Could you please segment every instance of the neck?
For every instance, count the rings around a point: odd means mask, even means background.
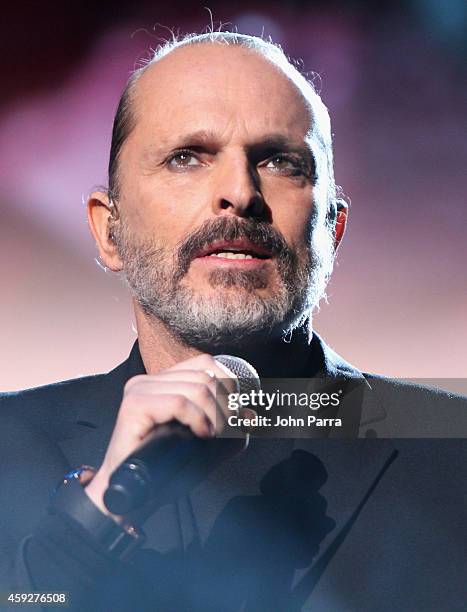
[[[202,351],[194,347],[188,346],[173,336],[161,322],[156,320],[151,320],[135,305],[136,324],[138,332],[139,346],[144,365],[148,374],[155,374],[160,371],[171,367],[177,363],[196,356],[203,352],[207,352],[213,355],[222,354],[228,354],[241,357],[253,365],[261,378],[290,378],[306,376],[306,369],[310,359],[309,336],[308,330],[302,328],[294,331],[290,340],[285,341],[281,338],[265,337],[264,342],[258,342],[257,338],[250,343],[246,342],[241,347],[229,345],[216,346],[211,350]]]
[[[228,354],[241,357],[254,366],[261,378],[294,378],[304,376],[310,359],[310,350],[307,331],[298,328],[287,341],[280,338],[268,338],[261,342],[256,337],[252,343],[245,342],[241,347],[225,345],[217,348],[211,354]]]

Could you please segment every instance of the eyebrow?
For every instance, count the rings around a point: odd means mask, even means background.
[[[311,145],[305,141],[297,143],[293,141],[282,133],[271,133],[256,141],[251,143],[246,146],[247,152],[251,155],[258,155],[266,153],[271,154],[278,152],[292,153],[298,155],[307,161],[311,171],[315,173],[317,165],[316,157]],[[156,144],[151,144],[146,151],[149,155],[160,154],[166,152],[184,148],[206,148],[207,150],[217,148],[221,146],[218,136],[212,131],[202,129],[180,135],[172,140],[170,138]]]
[[[312,168],[316,169],[316,158],[313,150],[310,144],[305,141],[299,143],[292,141],[282,134],[271,134],[257,142],[252,144],[247,148],[253,153],[267,151],[271,153],[281,151],[279,152],[293,153],[305,158]]]
[[[260,149],[278,149],[286,151],[306,154],[310,152],[310,148],[305,142],[297,144],[293,142],[283,134],[279,133],[273,133],[267,135],[259,140],[246,146],[248,150]],[[180,136],[179,142],[173,147],[176,148],[190,144],[196,146],[219,144],[219,140],[215,133],[205,130],[198,130],[193,132]]]

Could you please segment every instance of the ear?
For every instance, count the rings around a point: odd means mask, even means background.
[[[337,199],[335,203],[336,207],[336,214],[334,234],[334,250],[337,251],[345,232],[347,222],[349,209],[347,202],[342,199]]]
[[[116,246],[109,232],[110,226],[110,221],[115,210],[110,202],[108,193],[101,191],[96,191],[91,194],[87,203],[87,214],[89,226],[98,248],[100,257],[104,265],[108,268],[114,271],[119,271],[124,267],[118,254]]]

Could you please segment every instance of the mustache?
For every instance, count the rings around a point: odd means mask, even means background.
[[[213,221],[206,221],[194,232],[178,246],[177,251],[178,267],[182,275],[186,273],[192,260],[198,252],[216,241],[230,241],[244,239],[267,250],[281,261],[293,263],[296,258],[295,252],[289,246],[282,234],[265,221],[249,218],[241,221],[237,218],[221,217]]]

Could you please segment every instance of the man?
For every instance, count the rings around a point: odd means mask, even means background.
[[[212,356],[234,353],[254,364],[261,378],[313,378],[324,376],[358,381],[364,389],[352,435],[371,437],[393,433],[397,420],[390,415],[429,404],[437,410],[466,410],[463,399],[364,375],[330,350],[312,330],[310,314],[322,296],[347,222],[347,206],[335,196],[329,116],[318,95],[275,46],[254,37],[215,32],[164,45],[149,64],[134,74],[124,92],[115,119],[109,169],[109,189],[92,193],[88,203],[89,223],[105,267],[123,272],[134,297],[138,339],[128,360],[110,373],[2,397],[4,440],[2,475],[2,590],[10,592],[67,592],[71,609],[122,610],[398,610],[461,609],[466,595],[463,573],[465,529],[459,504],[465,503],[466,447],[462,441],[335,440],[329,428],[322,439],[252,439],[247,449],[214,462],[209,473],[196,487],[158,506],[144,522],[147,543],[142,547],[139,522],[129,515],[111,515],[103,500],[111,474],[155,431],[174,420],[185,425],[196,438],[209,439],[222,432],[229,412],[217,391],[236,392],[235,376]],[[62,485],[49,502],[49,493],[68,470],[87,465]]]

